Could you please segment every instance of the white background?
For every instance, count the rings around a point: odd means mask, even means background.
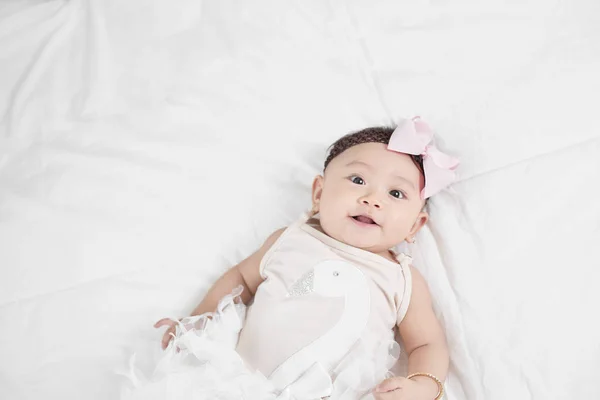
[[[431,201],[431,222],[419,237],[415,263],[427,278],[452,349],[448,400],[598,398],[595,381],[600,373],[599,275],[600,259],[600,132],[600,3],[594,0],[502,1],[274,1],[129,0],[11,1],[0,5],[0,399],[116,399],[122,380],[116,373],[123,368],[135,346],[161,338],[150,326],[160,317],[186,315],[218,275],[253,251],[270,232],[289,223],[310,206],[310,180],[320,171],[327,146],[346,132],[419,114],[436,128],[441,148],[461,157],[460,182]]]

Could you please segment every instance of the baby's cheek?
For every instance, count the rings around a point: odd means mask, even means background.
[[[330,236],[331,236],[332,231],[335,231],[335,219],[331,217],[331,213],[330,211],[329,213],[327,209],[323,209],[320,215],[320,225],[323,231]]]
[[[397,217],[392,219],[392,223],[388,224],[388,232],[392,235],[400,237],[401,240],[403,240],[410,230],[413,225],[404,217]]]

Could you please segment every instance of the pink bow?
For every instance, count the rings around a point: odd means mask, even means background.
[[[388,149],[394,151],[414,155],[421,155],[423,158],[423,165],[425,180],[425,186],[420,194],[421,199],[425,199],[440,191],[452,183],[456,177],[454,171],[459,164],[459,160],[442,152],[432,143],[433,139],[433,132],[427,123],[417,116],[409,120],[402,120],[394,131],[389,140]]]

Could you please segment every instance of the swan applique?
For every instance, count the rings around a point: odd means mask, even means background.
[[[319,296],[344,299],[344,308],[336,324],[321,336],[314,341],[295,353],[285,361],[270,375],[269,379],[276,387],[284,388],[281,398],[318,398],[327,396],[331,393],[332,385],[329,372],[349,350],[361,336],[368,321],[370,310],[370,293],[367,281],[363,273],[354,265],[348,262],[339,260],[327,260],[319,263],[292,285],[288,292],[288,296]]]

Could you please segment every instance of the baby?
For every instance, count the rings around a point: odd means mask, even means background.
[[[170,354],[167,368],[162,360],[162,380],[169,378],[171,391],[175,386],[187,399],[350,399],[432,400],[441,398],[449,361],[444,333],[433,311],[429,290],[421,274],[410,265],[410,257],[392,250],[403,241],[412,242],[429,217],[424,209],[427,198],[451,184],[458,161],[436,149],[432,143],[433,133],[424,121],[417,117],[401,122],[397,128],[369,128],[344,136],[333,144],[324,165],[324,173],[315,178],[312,187],[312,210],[286,228],[273,232],[258,250],[223,275],[211,288],[204,299],[192,312],[193,317],[177,321],[165,318],[156,323],[155,327],[169,326],[161,344]],[[393,377],[389,371],[398,358],[399,348],[393,337],[398,332],[408,358],[408,377]],[[190,357],[195,363],[186,382],[173,380],[173,371],[190,364]],[[143,398],[150,398],[147,386]]]

